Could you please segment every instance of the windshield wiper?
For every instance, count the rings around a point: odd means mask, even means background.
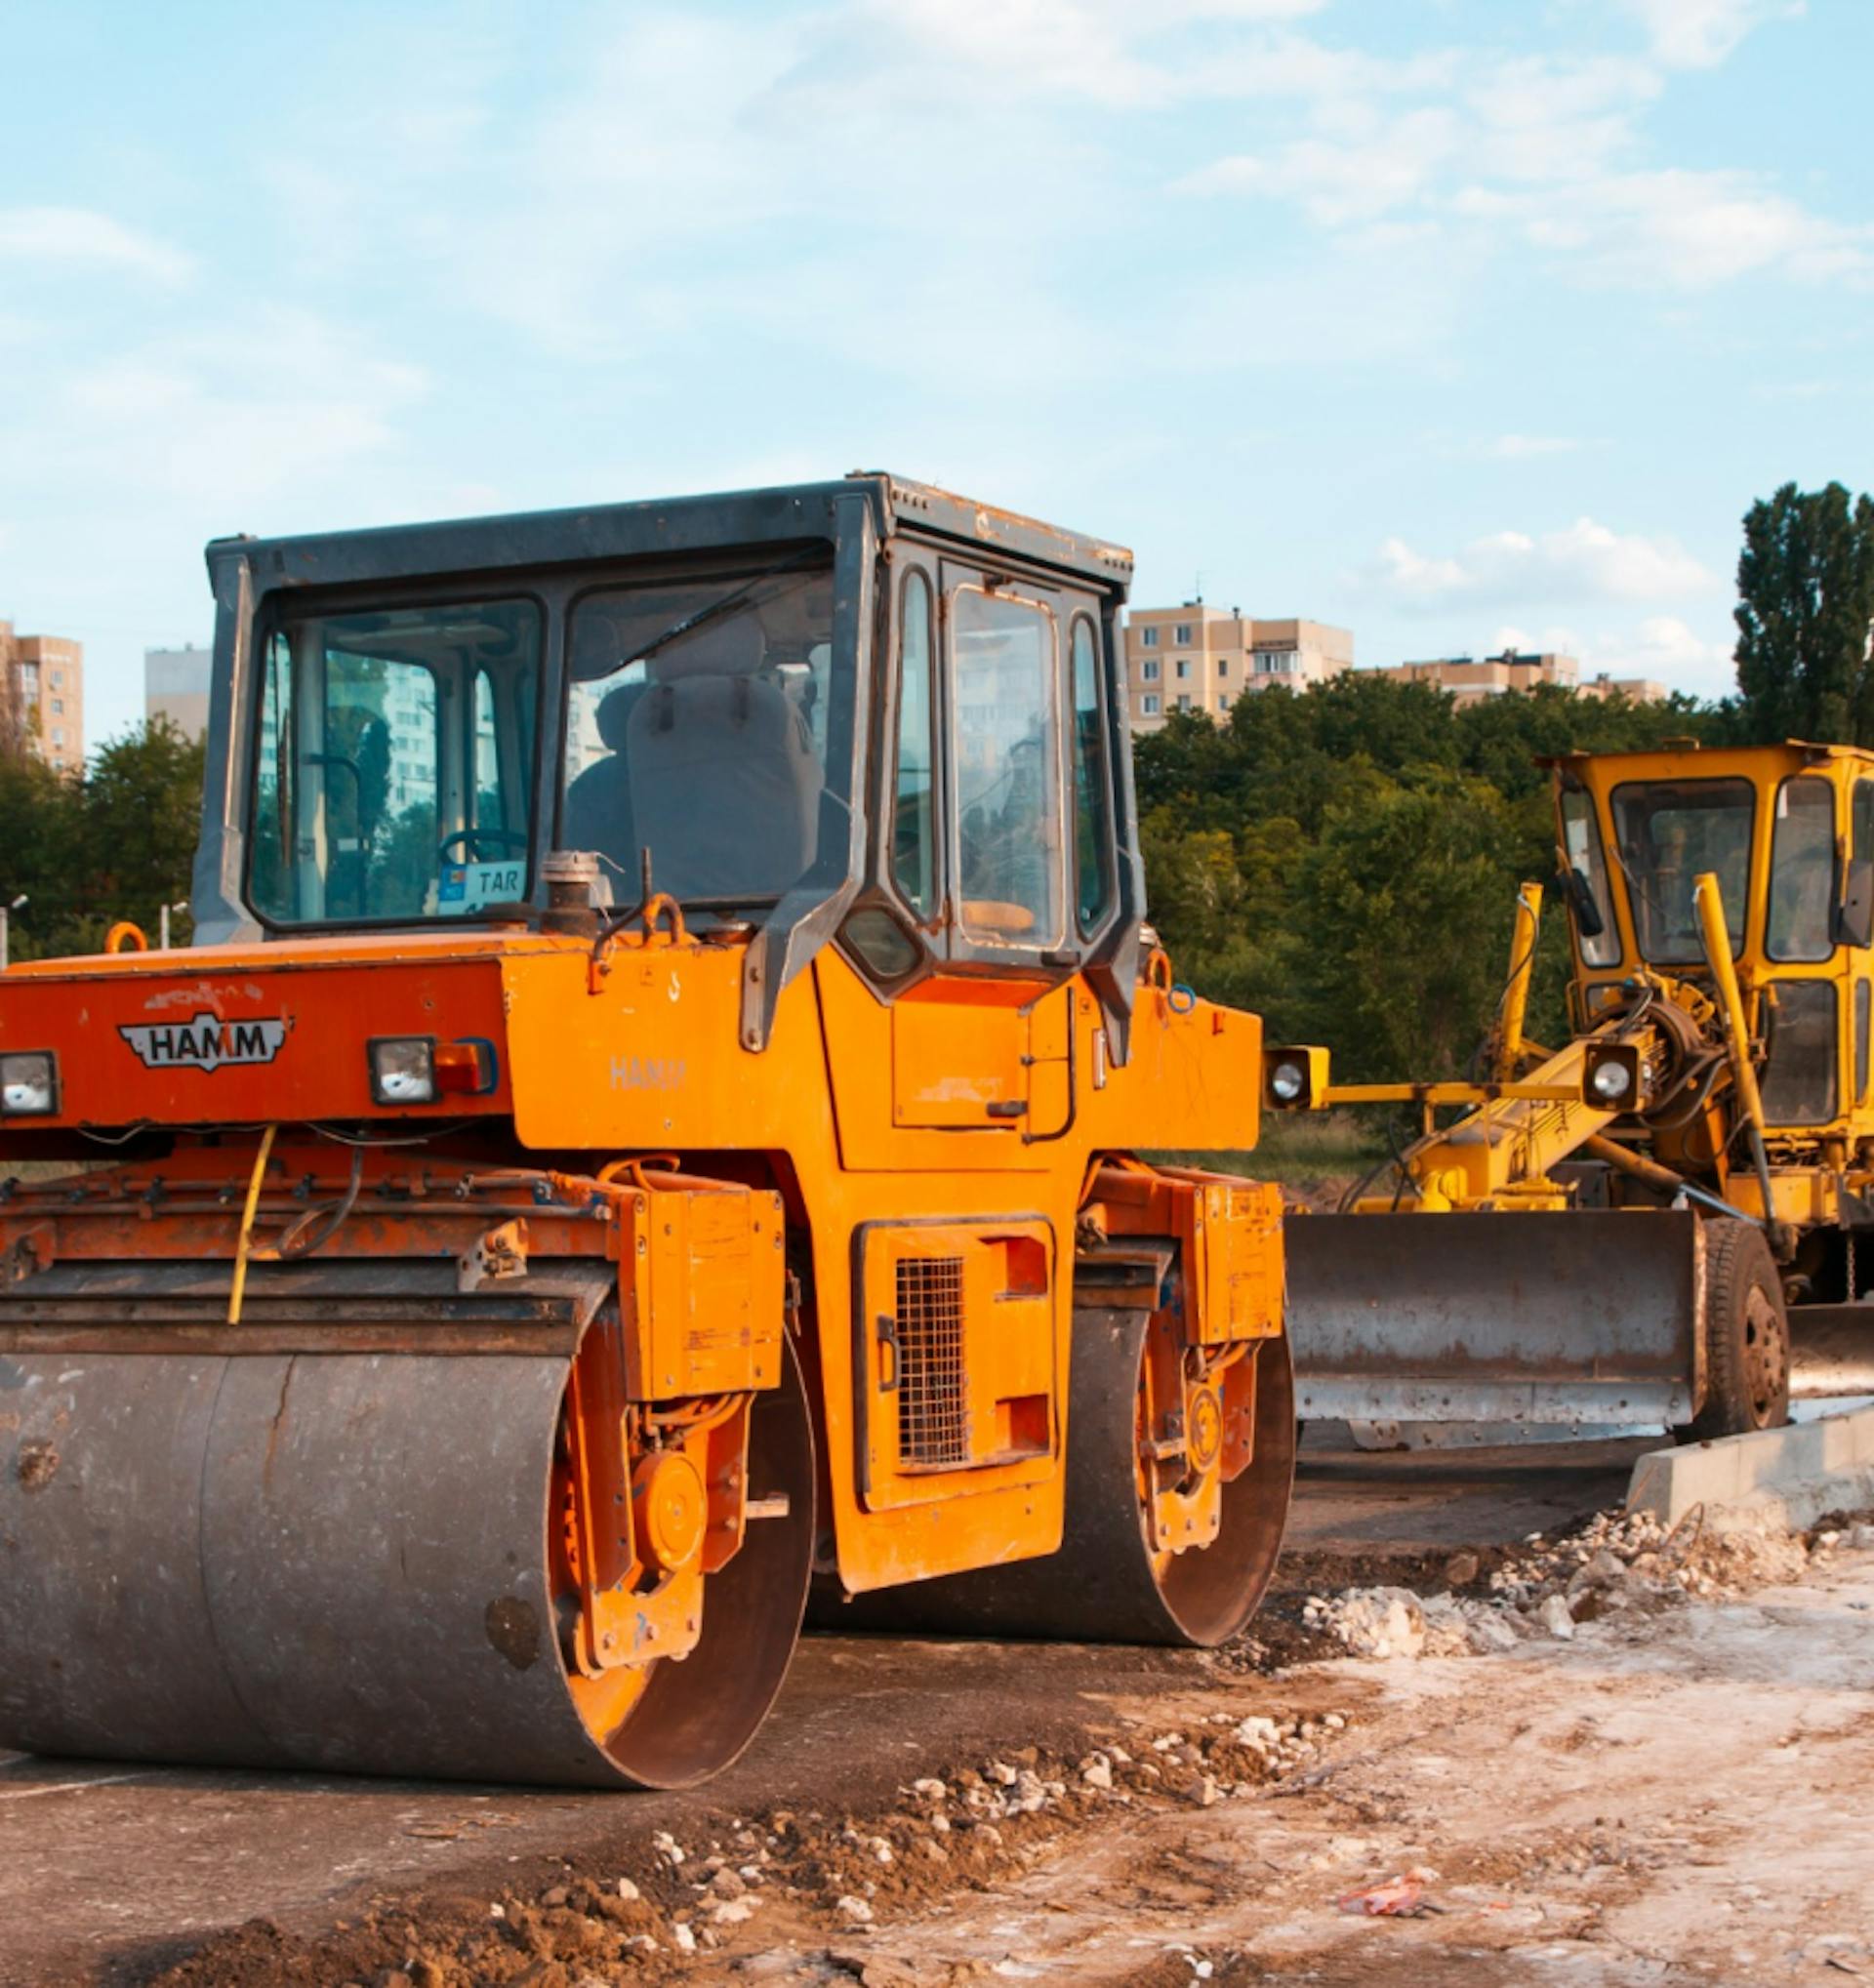
[[[709,624],[744,602],[766,580],[824,560],[824,548],[816,545],[787,560],[763,570],[730,592],[679,619],[634,652],[619,668],[650,660],[672,643]]]

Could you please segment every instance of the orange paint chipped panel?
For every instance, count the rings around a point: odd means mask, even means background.
[[[361,1118],[384,1113],[372,1098],[366,1044],[372,1036],[429,1036],[442,1043],[473,1039],[494,1046],[494,1088],[483,1097],[453,1093],[432,1105],[402,1107],[399,1116],[415,1118],[501,1113],[510,1109],[499,968],[494,959],[443,957],[420,964],[399,960],[372,964],[367,973],[335,960],[328,969],[254,970],[224,976],[204,974],[196,963],[172,956],[165,973],[9,976],[0,990],[0,1049],[50,1050],[60,1059],[61,1111],[34,1127],[213,1124]]]

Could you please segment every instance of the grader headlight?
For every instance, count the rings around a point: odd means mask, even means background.
[[[1626,1044],[1610,1044],[1589,1052],[1585,1065],[1583,1077],[1584,1089],[1589,1102],[1604,1109],[1623,1111],[1633,1109],[1639,1101],[1640,1081],[1639,1055],[1636,1047]]]
[[[28,1052],[0,1055],[0,1118],[52,1116],[59,1110],[59,1075],[56,1056],[51,1052]]]
[[[1305,1110],[1319,1103],[1327,1086],[1327,1051],[1320,1047],[1275,1048],[1263,1052],[1263,1089],[1265,1106],[1277,1110]]]

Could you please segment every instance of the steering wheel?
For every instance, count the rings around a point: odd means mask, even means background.
[[[480,843],[491,842],[500,845],[503,853],[526,853],[530,839],[526,832],[493,828],[478,828],[456,832],[442,839],[438,846],[438,862],[446,864],[450,859],[450,851],[456,844],[462,844],[464,860],[484,860],[480,854]]]

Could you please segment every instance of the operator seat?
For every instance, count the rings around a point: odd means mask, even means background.
[[[610,689],[598,704],[592,717],[607,754],[583,770],[566,789],[563,843],[568,849],[597,851],[611,863],[628,887],[636,881],[638,870],[632,798],[628,772],[627,744],[631,714],[649,687],[644,682],[628,682]]]
[[[629,714],[627,749],[637,845],[651,851],[654,885],[680,899],[781,894],[805,872],[816,853],[824,776],[803,712],[774,673],[763,669],[765,642],[758,621],[745,613],[706,627],[654,660],[654,682]]]

